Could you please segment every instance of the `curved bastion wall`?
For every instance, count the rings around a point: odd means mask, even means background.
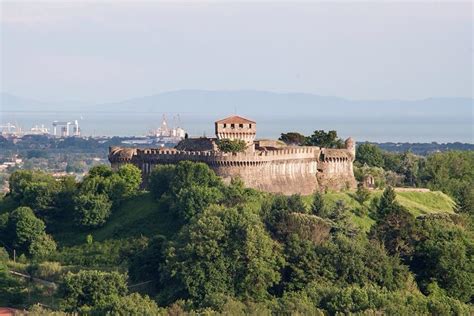
[[[249,187],[268,192],[287,194],[310,194],[317,190],[329,189],[336,190],[352,187],[356,185],[353,173],[352,164],[354,158],[352,148],[342,149],[322,149],[318,147],[307,146],[305,147],[288,147],[280,149],[267,151],[263,150],[259,151],[233,154],[216,151],[186,151],[174,149],[138,149],[114,147],[109,148],[109,160],[114,170],[123,164],[130,163],[135,165],[142,170],[143,182],[146,186],[148,176],[156,165],[165,164],[175,164],[181,161],[191,161],[207,163],[225,182],[229,182],[233,178],[240,178]]]

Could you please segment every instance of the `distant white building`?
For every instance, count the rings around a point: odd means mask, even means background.
[[[54,121],[52,124],[53,128],[53,135],[56,136],[61,137],[80,136],[81,133],[79,125],[78,120],[73,121],[75,122],[58,121]]]
[[[25,135],[47,135],[49,134],[49,130],[43,124],[40,126],[36,125],[30,129],[30,131],[25,133]]]

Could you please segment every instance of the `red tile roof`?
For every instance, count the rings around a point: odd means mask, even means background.
[[[5,307],[0,307],[0,316],[7,316],[22,315],[21,311],[16,309]]]
[[[223,123],[230,124],[234,123],[237,124],[249,123],[253,123],[255,124],[256,122],[250,120],[239,116],[231,116],[226,118],[225,118],[216,122],[216,123],[223,124]]]

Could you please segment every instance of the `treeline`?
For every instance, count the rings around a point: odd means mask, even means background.
[[[0,149],[6,153],[13,152],[20,153],[26,156],[25,153],[31,152],[31,155],[48,155],[48,153],[55,153],[68,150],[66,151],[77,153],[84,152],[89,153],[93,152],[100,153],[107,153],[109,146],[120,145],[123,138],[118,137],[114,137],[103,140],[92,138],[74,137],[60,138],[44,135],[27,135],[15,140],[6,138],[0,135]]]
[[[474,151],[450,151],[442,153],[435,153],[431,154],[426,157],[416,155],[410,152],[400,153],[385,152],[375,145],[371,144],[362,144],[357,147],[356,153],[355,174],[357,180],[362,181],[369,175],[375,179],[376,186],[381,187],[388,185],[394,186],[425,187],[434,190],[440,190],[454,198],[459,209],[465,212],[474,211]]]
[[[457,142],[451,143],[444,143],[440,144],[435,142],[429,143],[399,143],[387,142],[383,143],[369,142],[364,142],[362,143],[375,145],[384,151],[398,153],[411,152],[417,155],[426,156],[433,153],[451,151],[474,151],[474,144]],[[312,135],[308,136],[295,132],[282,133],[279,139],[289,145],[293,145],[302,146],[300,145],[318,146],[328,148],[339,148],[343,146],[343,142],[337,135],[336,131],[315,130]]]
[[[203,313],[208,314],[285,314],[334,315],[339,313],[415,315],[470,315],[474,291],[474,243],[472,237],[472,212],[459,209],[457,214],[414,216],[397,202],[395,191],[388,186],[380,198],[369,201],[370,194],[361,187],[355,194],[361,206],[375,222],[368,232],[363,231],[349,219],[354,211],[342,202],[326,204],[323,193],[315,193],[309,205],[300,195],[286,196],[269,194],[246,188],[238,179],[227,185],[206,165],[201,163],[182,162],[156,167],[149,179],[150,194],[156,202],[156,214],[169,214],[176,228],[173,233],[164,235],[159,232],[137,238],[94,241],[92,236],[99,226],[106,227],[110,215],[119,206],[133,198],[139,203],[139,170],[129,164],[116,171],[104,166],[94,168],[84,180],[78,183],[68,178],[58,182],[41,173],[21,171],[12,176],[11,192],[3,205],[10,203],[12,211],[1,212],[0,231],[1,240],[7,250],[14,248],[24,255],[23,261],[29,264],[31,273],[43,274],[56,280],[59,285],[56,310],[89,314],[172,315]],[[11,251],[0,251],[1,303],[12,305],[22,297],[21,288],[7,272]],[[54,247],[54,239],[68,222],[75,223],[66,229],[90,233],[83,243],[72,247]],[[137,284],[148,284],[141,294],[133,292]],[[166,219],[156,215],[149,220],[161,221]],[[38,306],[33,311],[44,312]]]
[[[439,143],[435,142],[429,143],[399,143],[387,142],[385,143],[372,143],[380,148],[385,151],[402,153],[408,151],[418,155],[426,156],[432,153],[440,152],[453,151],[474,151],[474,144],[470,143],[462,143],[458,142],[450,143]]]
[[[73,223],[77,230],[97,227],[105,224],[113,208],[119,206],[121,202],[137,193],[141,182],[141,173],[139,169],[131,165],[125,165],[115,173],[109,167],[103,165],[92,168],[88,175],[78,184],[74,177],[64,177],[59,180],[49,174],[39,171],[22,170],[14,172],[9,179],[10,191],[6,198],[9,203],[19,207],[11,212],[3,212],[0,216],[0,234],[3,245],[18,252],[18,255],[24,255],[37,259],[44,258],[56,249],[56,244],[50,234],[46,234],[46,223],[49,232],[59,231],[64,223]]]

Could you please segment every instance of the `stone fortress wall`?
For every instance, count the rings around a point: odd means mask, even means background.
[[[292,146],[268,149],[264,147],[255,147],[253,142],[244,153],[226,153],[215,150],[216,146],[206,145],[204,150],[167,149],[163,148],[146,149],[111,147],[109,151],[109,159],[113,168],[118,168],[121,164],[132,163],[142,170],[144,184],[155,166],[162,164],[175,164],[181,161],[191,161],[207,163],[225,182],[229,182],[233,178],[241,178],[246,186],[267,192],[280,193],[288,195],[297,193],[305,195],[310,194],[317,190],[323,190],[327,189],[336,190],[355,187],[356,183],[354,177],[352,164],[355,157],[355,145],[352,139],[347,139],[345,149],[329,149],[310,146]],[[215,142],[211,139],[188,139],[186,147],[196,149],[190,143],[196,143]],[[255,129],[255,122],[250,121],[252,125]],[[246,142],[250,136],[246,135]],[[177,148],[183,147],[178,144]]]

